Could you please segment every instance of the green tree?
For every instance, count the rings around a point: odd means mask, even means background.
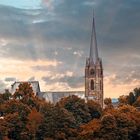
[[[43,121],[42,126],[41,124],[37,133],[37,136],[38,140],[43,140],[45,138],[51,138],[58,139],[63,138],[67,139],[66,138],[75,136],[75,129],[76,123],[75,119],[72,114],[62,107],[58,106],[59,105],[54,106],[50,104],[46,104],[43,108],[43,110],[41,107],[41,110],[44,115],[44,123]]]
[[[1,106],[4,102],[3,96],[0,92],[0,104]]]
[[[9,128],[7,128],[7,123],[5,119],[4,118],[0,118],[0,140],[3,140],[5,136],[6,138],[8,135]]]
[[[130,92],[128,96],[128,104],[131,105],[135,102],[135,97],[133,93],[134,92]]]
[[[135,102],[134,101],[133,106],[138,107],[140,107],[140,95]]]
[[[9,91],[10,90],[5,90],[5,91],[2,95],[4,101],[11,100],[9,99],[13,96],[12,95]]]
[[[10,100],[4,103],[2,107],[3,110],[1,111],[5,114],[3,115],[6,115],[14,113],[18,113],[20,117],[23,121],[26,121],[27,119],[27,115],[30,113],[31,109],[25,104],[24,104],[19,100],[18,100],[12,99],[14,100]]]
[[[28,98],[34,96],[33,90],[30,83],[26,82],[21,83],[18,87],[18,90],[17,88],[14,94],[13,97],[16,99]]]
[[[8,134],[7,135],[9,139],[17,140],[21,139],[19,140],[23,140],[22,136],[21,138],[21,133],[25,131],[25,124],[21,119],[18,113],[11,113],[13,114],[9,114],[4,117],[5,123],[6,121],[6,125],[8,132]]]
[[[105,140],[109,140],[114,139],[112,140],[117,140],[116,133],[117,126],[115,117],[114,116],[110,114],[107,114],[103,116],[101,120],[101,126],[100,133],[99,137],[103,138]]]
[[[137,110],[133,107],[129,105],[124,105],[120,107],[119,107],[117,112],[114,115],[116,119],[117,127],[117,133],[119,137],[119,140],[131,140],[133,138],[133,134],[134,134],[137,128],[136,127],[136,123],[134,119],[133,118],[136,111],[137,113]]]
[[[112,104],[112,102],[111,98],[105,98],[104,100],[104,104],[108,106],[108,105]]]
[[[140,95],[140,88],[135,88],[134,90],[135,100],[137,100],[137,99]]]
[[[45,102],[41,99],[40,99],[36,96],[35,95],[32,88],[31,84],[27,82],[23,82],[25,83],[21,83],[16,91],[13,96],[15,100],[16,99],[17,99],[21,101],[22,103],[27,105],[31,108],[36,108],[39,112],[40,106],[42,103],[43,102]]]
[[[87,104],[89,111],[90,114],[92,119],[96,118],[100,118],[102,114],[102,109],[100,105],[101,104],[99,104],[96,102],[92,100],[88,100],[87,103]]]
[[[58,105],[63,107],[67,110],[72,113],[76,120],[78,126],[83,123],[86,123],[90,121],[91,120],[91,116],[88,105],[86,104],[84,99],[80,99],[80,98],[74,95],[61,99],[58,103]]]
[[[120,107],[121,105],[125,105],[128,104],[128,96],[123,95],[118,98],[119,103]]]
[[[105,97],[104,102],[106,109],[113,108],[113,106],[111,98],[106,98]]]

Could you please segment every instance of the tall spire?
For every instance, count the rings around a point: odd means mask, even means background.
[[[98,50],[97,45],[96,32],[95,27],[94,14],[94,9],[93,11],[93,17],[92,30],[91,38],[90,51],[90,62],[93,62],[94,56],[95,58],[96,63],[98,59]],[[94,54],[94,49],[95,51],[95,57]]]

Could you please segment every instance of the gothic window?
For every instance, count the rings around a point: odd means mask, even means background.
[[[100,90],[102,90],[102,81],[100,79]]]
[[[91,90],[94,90],[94,82],[95,81],[91,80]]]
[[[94,69],[91,69],[90,72],[91,75],[94,75],[95,71],[94,73]]]
[[[102,69],[100,72],[101,76],[103,75]]]
[[[98,71],[98,77],[100,77],[100,68]]]

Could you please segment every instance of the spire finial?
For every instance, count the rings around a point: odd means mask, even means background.
[[[94,54],[93,52],[95,48],[95,60],[97,63],[98,57],[98,51],[97,44],[96,33],[95,26],[94,13],[94,8],[93,10],[93,16],[92,29],[91,39],[90,50],[90,61],[93,62]]]

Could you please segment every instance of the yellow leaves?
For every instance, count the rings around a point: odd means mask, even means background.
[[[125,104],[127,104],[128,103],[127,96],[123,95],[118,98],[119,102],[120,105]]]
[[[107,105],[112,104],[111,98],[105,98],[104,100],[104,104]]]
[[[13,99],[14,100],[11,100],[7,101],[4,105],[3,103],[2,109],[3,107],[3,112],[4,114],[15,113],[15,112],[19,113],[20,116],[23,117],[27,115],[30,111],[30,109],[27,105],[22,103],[21,101]]]
[[[41,123],[43,119],[43,117],[41,113],[39,112],[38,112],[34,107],[28,116],[28,120],[32,122]]]
[[[30,83],[26,82],[24,82],[20,84],[18,88],[17,90],[16,88],[16,91],[13,96],[15,99],[21,99],[25,97],[27,98],[28,97],[33,97],[34,95],[33,90]]]
[[[137,127],[140,126],[140,113],[135,107],[128,105],[124,105],[122,106],[118,109],[119,112],[125,114],[128,120],[129,118],[130,122],[132,119]]]
[[[132,137],[136,136],[136,139],[139,139],[140,131],[140,113],[135,107],[128,105],[127,96],[123,96],[119,98],[121,105],[116,108],[113,107],[110,98],[105,99],[106,108],[103,111],[99,104],[91,100],[86,102],[82,99],[81,99],[76,96],[71,96],[64,98],[59,102],[55,104],[48,103],[38,98],[32,94],[32,90],[29,84],[25,83],[16,90],[18,97],[22,96],[21,100],[16,98],[8,100],[0,105],[0,110],[4,116],[0,121],[0,136],[6,140],[11,139],[39,139],[43,140],[63,139],[68,140],[66,139],[85,140],[104,140],[109,140],[114,139],[112,140],[128,139]],[[140,97],[138,97],[136,102],[136,106],[138,106],[140,102]]]
[[[95,119],[93,120],[92,120],[86,124],[80,126],[81,131],[80,134],[82,136],[84,136],[92,134],[95,132],[99,131],[101,126],[100,120]]]
[[[28,122],[26,126],[30,132],[35,133],[35,132],[38,128],[41,123],[42,123],[44,118],[43,119],[43,115],[34,108],[33,108],[29,115],[28,116]]]
[[[118,109],[119,112],[124,113],[132,113],[136,112],[136,108],[132,106],[128,105],[122,105],[124,106],[120,106]]]

